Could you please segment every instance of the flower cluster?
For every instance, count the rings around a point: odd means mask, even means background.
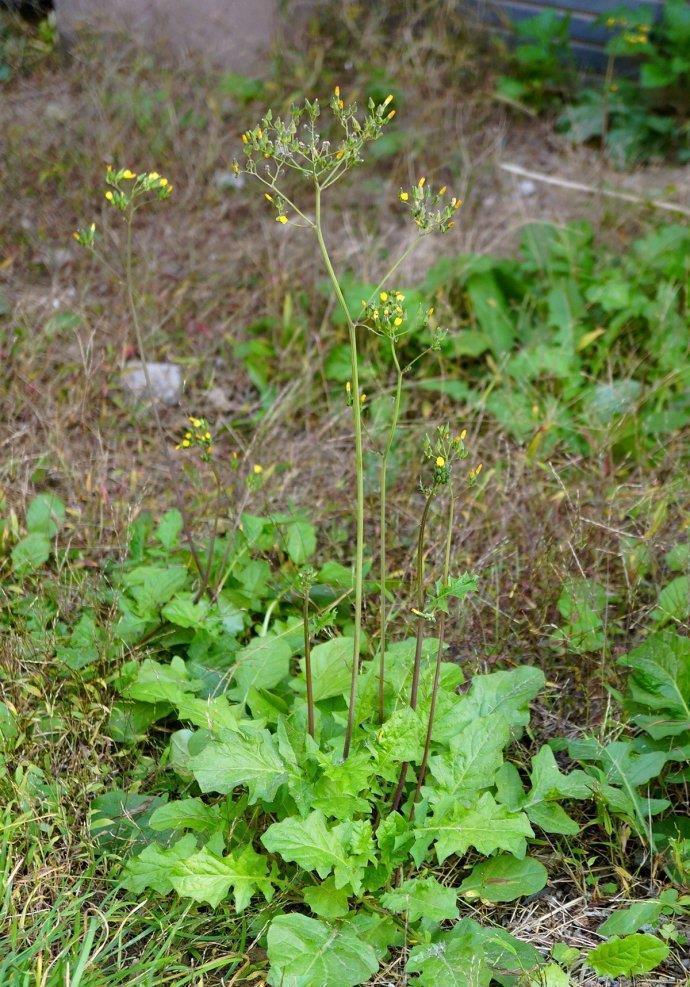
[[[382,290],[375,300],[362,300],[362,312],[359,318],[360,323],[366,324],[376,333],[395,340],[405,332],[405,325],[407,318],[407,312],[402,303],[406,297],[401,291],[390,291]]]
[[[454,196],[446,199],[447,187],[443,186],[436,191],[427,183],[425,178],[421,177],[415,186],[410,190],[400,189],[399,198],[401,202],[409,204],[410,213],[414,222],[423,233],[446,232],[454,226],[454,218],[457,211],[462,205],[462,200]]]
[[[457,460],[465,460],[469,454],[465,446],[466,429],[462,430],[457,436],[452,436],[448,425],[442,425],[437,428],[434,441],[427,435],[424,442],[424,456],[433,466],[432,480],[430,485],[420,484],[422,492],[427,496],[437,488],[445,485],[450,481],[453,463]]]
[[[317,128],[321,118],[321,106],[318,100],[307,100],[300,106],[292,106],[286,118],[274,117],[270,109],[257,126],[244,132],[241,136],[246,162],[246,171],[273,188],[276,180],[284,169],[291,169],[305,175],[313,176],[324,189],[342,174],[362,161],[362,152],[365,145],[377,139],[385,126],[395,116],[395,110],[390,107],[393,98],[390,94],[380,105],[369,99],[367,110],[361,115],[356,102],[348,103],[341,96],[340,88],[336,87],[329,103],[330,111],[342,134],[335,141],[321,134]],[[276,196],[278,222],[287,222],[286,202],[280,204]],[[262,159],[267,162],[265,175],[259,174],[258,165]],[[240,172],[239,162],[233,162],[233,171]]]
[[[81,245],[89,248],[93,247],[96,236],[96,224],[92,222],[87,228],[80,228],[73,232],[72,237]]]
[[[161,200],[169,198],[173,191],[173,187],[169,180],[155,171],[137,174],[128,168],[120,169],[114,169],[109,165],[106,174],[106,182],[110,187],[104,191],[104,197],[111,204],[123,212],[139,200],[148,197],[154,197]]]
[[[186,430],[182,439],[176,447],[177,450],[195,448],[200,450],[203,461],[209,461],[213,448],[213,441],[209,424],[205,418],[188,417],[190,428]]]
[[[345,383],[346,399],[348,407],[351,407],[353,403],[352,386],[350,380]],[[359,399],[362,406],[364,405],[367,399],[367,395],[364,393],[360,393]]]

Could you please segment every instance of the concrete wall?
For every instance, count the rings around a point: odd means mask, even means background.
[[[59,31],[68,42],[83,28],[101,33],[112,32],[144,44],[151,43],[169,45],[179,53],[202,52],[212,61],[239,72],[248,72],[256,65],[262,51],[272,44],[279,29],[278,0],[54,0]]]

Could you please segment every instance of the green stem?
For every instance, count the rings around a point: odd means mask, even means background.
[[[150,375],[144,342],[134,294],[133,276],[132,227],[135,207],[130,205],[126,220],[127,229],[125,251],[125,278],[128,303],[143,372],[148,397],[172,482],[177,507],[183,520],[183,535],[187,543],[196,569],[203,585],[204,581],[204,570],[195,544],[193,540],[177,474],[177,465],[171,454],[158,409]]]
[[[355,589],[355,603],[353,643],[353,659],[347,722],[342,758],[348,758],[355,722],[357,685],[358,681],[362,614],[363,586],[364,524],[364,478],[361,409],[359,386],[356,328],[344,297],[324,240],[321,221],[321,187],[315,181],[315,231],[322,258],[336,295],[346,317],[350,344],[352,403],[355,447],[356,495],[356,541],[354,575]]]
[[[378,710],[379,722],[383,724],[384,716],[385,667],[385,655],[387,636],[387,616],[386,593],[387,571],[386,544],[387,522],[387,473],[389,456],[397,429],[400,411],[402,389],[403,373],[400,367],[395,346],[395,340],[391,338],[390,343],[392,356],[396,370],[396,385],[393,414],[382,459],[380,473],[380,654],[379,667]]]
[[[309,735],[313,738],[315,734],[314,713],[313,683],[311,661],[310,633],[309,626],[309,594],[305,592],[303,603],[303,620],[304,640],[305,670],[307,705],[307,727]]]
[[[429,512],[436,489],[435,484],[427,495],[419,527],[417,550],[416,581],[417,610],[422,614],[424,606],[424,543],[426,526]],[[417,616],[417,622],[415,655],[410,697],[410,707],[415,711],[417,706],[425,621],[424,616]],[[399,811],[409,766],[408,762],[402,762],[399,777],[392,801],[392,811]]]
[[[436,491],[435,485],[428,493],[420,523],[418,539],[416,576],[417,592],[417,610],[422,614],[424,607],[425,600],[424,589],[424,544],[426,525],[431,504]],[[410,697],[410,706],[414,711],[417,706],[421,661],[426,620],[424,616],[418,616],[415,655]]]
[[[410,818],[424,781],[430,752],[437,699],[439,689],[443,650],[445,641],[446,613],[442,611],[439,619],[438,632],[438,645],[426,735],[424,749],[416,786],[410,808]],[[452,481],[450,487],[443,578],[444,585],[448,583],[450,571],[450,556],[451,552],[455,506],[455,500]]]

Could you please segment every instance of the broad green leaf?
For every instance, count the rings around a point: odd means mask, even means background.
[[[65,519],[65,507],[61,500],[54,494],[39,494],[31,502],[27,510],[26,519],[26,527],[29,532],[41,534],[50,539],[54,538]]]
[[[82,615],[72,631],[66,644],[56,646],[55,652],[57,657],[73,670],[81,669],[96,661],[100,655],[99,645],[101,636],[94,617],[93,613],[86,611]]]
[[[164,513],[160,520],[156,529],[155,535],[157,539],[164,548],[169,551],[176,547],[178,543],[180,534],[183,528],[183,519],[181,513],[176,509],[171,509]]]
[[[459,893],[469,899],[479,898],[483,901],[496,903],[512,901],[521,896],[535,894],[545,886],[548,879],[548,872],[542,863],[529,857],[521,860],[507,854],[501,854],[475,866],[472,872],[461,884]]]
[[[11,557],[13,571],[18,575],[23,575],[36,569],[46,562],[50,555],[51,549],[51,542],[45,534],[37,532],[28,534],[18,541],[12,550]]]
[[[462,856],[470,847],[487,856],[498,850],[505,850],[522,859],[526,853],[526,838],[535,836],[527,817],[523,812],[512,813],[504,806],[497,803],[490,792],[485,792],[472,807],[467,808],[458,803],[452,796],[438,802],[434,807],[432,816],[416,832],[419,848],[434,840],[436,853],[440,864],[452,854]]]
[[[615,937],[607,942],[601,944],[587,954],[586,962],[599,976],[618,977],[623,976],[630,977],[650,972],[662,963],[669,954],[669,947],[659,939],[649,934],[638,933],[622,938]]]
[[[657,605],[651,616],[661,626],[670,622],[684,622],[690,615],[690,576],[684,575],[676,578],[666,585],[659,594]]]
[[[421,760],[425,734],[425,725],[418,711],[412,709],[408,706],[403,706],[397,710],[381,725],[376,735],[376,750],[381,771],[384,771],[387,766],[403,762],[417,762]]]
[[[123,854],[131,852],[133,848],[145,846],[153,842],[155,836],[149,825],[150,818],[155,810],[166,802],[166,797],[141,794],[114,789],[94,798],[91,804],[90,829],[100,844],[114,846],[117,851]]]
[[[352,891],[346,886],[342,888],[336,888],[333,876],[319,884],[305,889],[303,895],[305,901],[313,913],[323,918],[332,919],[340,918],[348,914],[349,908],[348,900]]]
[[[355,987],[366,982],[378,972],[379,962],[374,950],[346,924],[339,929],[303,915],[293,913],[276,916],[270,925],[267,938],[267,951],[270,964],[268,983],[274,987]]]
[[[196,840],[193,834],[187,834],[170,848],[163,848],[154,843],[148,846],[137,856],[128,860],[125,867],[123,885],[137,895],[149,888],[161,894],[167,894],[173,889],[172,876],[175,865],[190,856],[196,850]]]
[[[557,764],[552,749],[545,744],[532,759],[532,769],[530,775],[532,786],[530,791],[520,806],[527,814],[531,822],[547,832],[569,834],[575,835],[579,830],[578,824],[568,816],[563,807],[554,803],[563,798],[584,799],[591,797],[592,780],[584,771],[576,770],[566,775],[561,772]]]
[[[660,901],[651,900],[634,902],[627,908],[617,909],[599,927],[597,931],[599,935],[606,937],[617,936],[615,937],[627,936],[637,932],[645,926],[656,926],[664,910],[664,903]]]
[[[497,772],[503,761],[503,751],[510,739],[510,727],[500,714],[495,713],[488,716],[481,716],[468,723],[450,742],[450,750],[438,756],[431,757],[429,763],[430,772],[436,781],[439,791],[429,790],[429,798],[433,801],[450,794],[465,803],[474,795],[492,786]]]
[[[484,950],[484,932],[477,923],[469,919],[463,919],[457,923],[451,931],[438,934],[431,943],[415,946],[411,951],[405,968],[406,972],[418,974],[414,984],[424,987],[488,987],[492,979],[492,969],[486,961]]]
[[[251,689],[272,689],[288,676],[292,650],[287,639],[268,634],[262,637],[255,637],[235,655],[236,667],[230,696],[239,702],[245,702]]]
[[[184,662],[179,656],[174,656],[169,665],[164,665],[152,659],[145,659],[138,667],[136,678],[121,691],[126,698],[152,703],[167,702],[174,704],[187,693],[199,692],[202,683],[190,677]]]
[[[472,721],[478,716],[489,716],[494,713],[499,712],[517,734],[529,723],[529,703],[539,694],[546,680],[543,673],[540,669],[524,666],[508,671],[499,671],[484,675],[478,675],[473,678],[472,684],[463,704],[458,710],[459,716],[458,728]]]
[[[15,712],[4,702],[0,702],[0,750],[8,750],[12,748],[19,735],[19,729],[17,725]]]
[[[272,802],[280,785],[288,781],[287,768],[276,747],[275,738],[266,729],[254,736],[247,737],[239,733],[229,739],[208,744],[201,753],[190,759],[189,766],[202,792],[230,793],[235,787],[246,785],[251,805],[260,799]]]
[[[631,670],[628,684],[629,696],[626,700],[626,706],[636,714],[635,722],[657,740],[676,735],[690,729],[690,639],[669,630],[652,635],[641,645],[619,660],[620,664]]]
[[[665,564],[673,571],[682,572],[690,568],[690,541],[678,543],[669,550],[664,557]]]
[[[142,614],[153,617],[157,615],[160,608],[172,598],[174,594],[184,587],[188,579],[188,570],[183,566],[178,565],[165,567],[143,565],[126,572],[122,582],[136,602]]]
[[[475,318],[490,341],[491,347],[496,356],[502,357],[512,348],[516,330],[515,324],[502,291],[493,273],[474,273],[467,281],[466,289]]]
[[[356,893],[360,890],[364,868],[373,857],[373,844],[370,823],[345,821],[329,829],[323,812],[315,810],[304,818],[290,817],[280,822],[273,823],[261,837],[261,841],[269,852],[278,853],[285,861],[297,863],[306,870],[315,871],[322,880],[333,872],[336,889],[349,884]]]
[[[220,820],[220,813],[219,806],[212,806],[205,803],[199,798],[188,798],[169,802],[155,810],[151,816],[149,824],[154,831],[162,831],[180,829],[189,829],[195,832],[208,832],[218,827]]]
[[[380,901],[383,907],[393,912],[406,914],[408,921],[412,923],[424,918],[436,923],[458,918],[457,898],[458,890],[443,885],[433,876],[412,878],[405,881],[398,887],[382,895]]]
[[[206,597],[195,601],[195,594],[188,592],[179,592],[163,607],[161,613],[164,618],[177,626],[184,628],[197,628],[202,626],[208,615],[211,605]]]
[[[353,639],[348,637],[337,637],[312,648],[311,657],[314,700],[319,701],[344,694],[349,689],[353,656]],[[304,662],[302,658],[301,666],[304,673]]]
[[[206,847],[180,861],[173,867],[170,879],[172,886],[179,895],[215,907],[227,896],[232,887],[235,911],[240,912],[247,907],[252,897],[259,891],[268,902],[274,894],[267,857],[257,854],[249,844],[240,851],[221,858],[210,852]]]
[[[568,974],[559,966],[555,963],[550,963],[540,969],[537,974],[531,977],[528,982],[529,987],[572,987],[572,982]]]
[[[316,549],[316,529],[312,523],[301,520],[296,520],[289,523],[286,527],[286,542],[287,552],[292,562],[299,566],[304,565],[313,555]]]

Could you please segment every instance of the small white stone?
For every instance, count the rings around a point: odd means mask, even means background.
[[[206,394],[206,402],[215,410],[219,412],[227,412],[230,408],[230,403],[224,390],[219,387],[212,387]]]
[[[175,364],[162,362],[146,363],[151,384],[152,395],[149,394],[144,368],[141,361],[129,361],[122,374],[122,386],[134,397],[147,400],[152,396],[154,401],[167,405],[173,405],[178,403],[181,397],[183,380],[181,368]]]
[[[518,188],[520,192],[523,196],[531,196],[535,194],[537,190],[537,186],[534,181],[527,179],[523,179],[518,184]]]

